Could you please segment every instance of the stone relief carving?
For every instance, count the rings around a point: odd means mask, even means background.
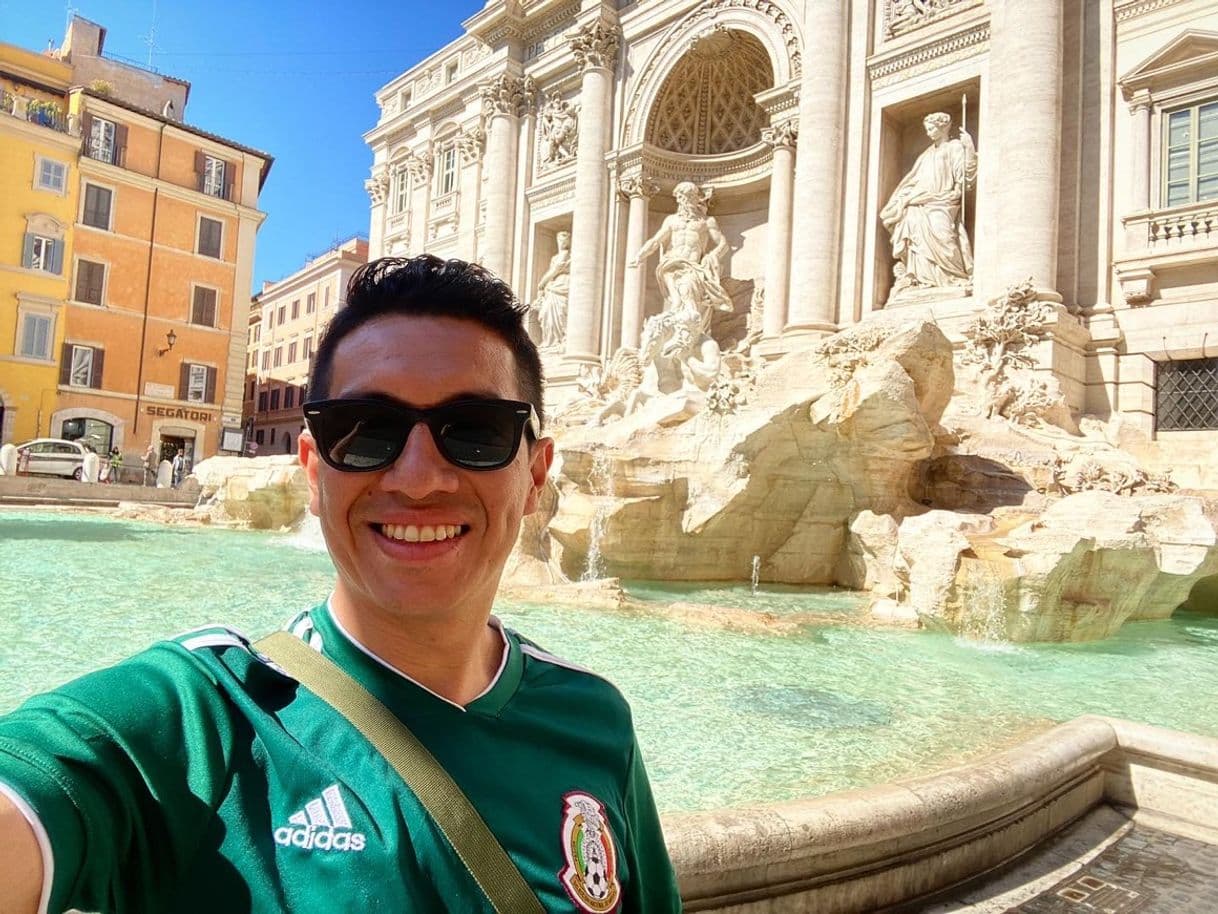
[[[615,25],[610,25],[598,19],[580,28],[569,38],[569,47],[579,66],[581,72],[589,68],[614,69],[617,52],[620,44],[621,30]]]
[[[469,165],[481,159],[485,148],[486,132],[481,126],[474,126],[460,133],[456,140],[457,148],[464,164]]]
[[[656,234],[645,242],[631,261],[630,266],[638,266],[656,252],[660,252],[656,276],[664,295],[665,311],[684,311],[696,315],[703,330],[708,330],[713,310],[729,311],[733,309],[732,300],[722,285],[721,266],[722,257],[730,250],[716,220],[707,213],[712,187],[700,188],[686,180],[674,188],[673,195],[677,202],[677,212],[665,218]]]
[[[1166,494],[1178,491],[1168,472],[1152,473],[1126,459],[1120,454],[1079,454],[1071,457],[1055,451],[1048,466],[1051,478],[1050,492],[1066,495],[1084,491],[1104,491],[1127,496],[1151,494]]]
[[[902,297],[916,297],[917,290],[953,288],[971,294],[973,260],[971,245],[962,219],[964,194],[976,184],[977,155],[971,136],[961,127],[958,139],[950,139],[951,117],[942,111],[926,115],[922,123],[932,144],[920,154],[910,172],[902,179],[881,211],[879,217],[891,235],[894,258],[894,283],[888,301],[890,305]]]
[[[976,0],[884,0],[884,37],[889,39],[922,27],[946,13],[976,4]]]
[[[1063,397],[1055,379],[1036,376],[1030,371],[1036,363],[1029,349],[1047,336],[1047,323],[1053,313],[1053,305],[1039,299],[1034,282],[1030,279],[1010,288],[987,307],[964,331],[967,341],[961,357],[962,366],[977,366],[982,400],[979,411],[985,418],[1002,418],[1021,425],[1033,426],[1042,424],[1071,425]]]
[[[570,278],[570,231],[562,230],[556,234],[558,251],[551,259],[548,268],[538,281],[537,297],[530,307],[536,314],[541,330],[541,349],[559,349],[565,344]]]
[[[371,177],[364,182],[364,186],[370,197],[372,205],[376,206],[384,204],[387,198],[390,180],[387,168],[382,167],[373,170]]]
[[[567,101],[555,94],[547,97],[539,112],[539,124],[542,164],[551,166],[560,164],[573,158],[577,152],[578,129],[578,105]]]
[[[636,174],[622,177],[619,181],[619,192],[628,199],[635,197],[641,197],[650,198],[660,191],[660,185],[644,175]]]
[[[429,180],[432,172],[433,160],[431,153],[425,151],[409,154],[404,161],[404,164],[412,179],[417,184],[421,184]]]
[[[518,116],[533,108],[536,103],[537,91],[536,83],[532,76],[518,77],[508,74],[502,74],[496,78],[480,86],[479,91],[482,101],[483,115],[489,118],[497,115]]]
[[[789,120],[763,129],[761,135],[764,142],[773,147],[779,147],[794,148],[798,137],[798,126],[796,122]]]

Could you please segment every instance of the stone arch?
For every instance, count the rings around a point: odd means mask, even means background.
[[[99,408],[89,407],[72,407],[58,410],[52,413],[50,427],[54,436],[59,436],[62,431],[62,425],[64,421],[78,418],[97,419],[108,423],[113,430],[112,446],[117,446],[121,451],[125,443],[126,421],[121,417],[111,412]]]
[[[773,76],[773,86],[784,86],[798,77],[801,65],[800,50],[802,43],[798,18],[787,11],[787,4],[762,0],[720,0],[700,8],[692,15],[674,24],[655,50],[640,68],[636,84],[627,104],[620,146],[628,146],[644,141],[651,114],[670,75],[700,36],[713,30],[743,33],[757,40],[768,55]]]

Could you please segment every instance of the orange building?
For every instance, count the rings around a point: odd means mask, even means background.
[[[193,463],[218,452],[240,452],[247,326],[257,229],[266,218],[257,201],[272,163],[271,156],[183,122],[189,84],[102,57],[105,29],[75,16],[58,56],[75,69],[77,86],[69,94],[69,120],[80,135],[79,183],[56,408],[49,427],[50,435],[89,439],[97,447],[118,447],[132,467],[151,442],[166,458],[182,447]]]

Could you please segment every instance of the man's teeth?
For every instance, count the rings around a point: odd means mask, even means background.
[[[462,527],[458,525],[427,525],[423,526],[409,525],[391,525],[385,524],[380,528],[383,535],[392,539],[409,542],[426,542],[441,541],[458,536],[462,531]]]

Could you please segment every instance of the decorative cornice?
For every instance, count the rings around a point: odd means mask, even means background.
[[[1115,18],[1118,23],[1127,21],[1158,10],[1183,2],[1183,0],[1134,0],[1134,2],[1129,2],[1122,6],[1118,5],[1115,11]]]
[[[792,120],[787,120],[761,130],[761,135],[763,142],[772,147],[776,148],[780,147],[791,148],[795,147],[798,134],[798,124]]]
[[[617,54],[621,41],[621,29],[616,25],[608,24],[600,20],[595,20],[580,28],[569,38],[569,47],[582,73],[590,69],[607,69],[611,71],[615,68]]]
[[[536,212],[544,208],[574,197],[575,191],[575,178],[573,170],[564,170],[559,178],[541,185],[535,185],[526,191],[526,198],[532,211]]]
[[[873,82],[885,79],[912,69],[923,66],[943,57],[969,50],[980,51],[988,44],[990,36],[990,24],[985,22],[965,31],[948,36],[898,55],[879,59],[869,63],[869,73]]]

